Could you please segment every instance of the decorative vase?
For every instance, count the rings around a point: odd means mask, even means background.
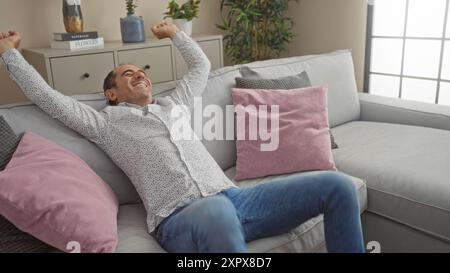
[[[174,19],[173,22],[179,29],[183,31],[189,36],[193,35],[192,34],[192,21],[193,20],[189,21],[185,19]]]
[[[120,19],[121,30],[122,40],[125,43],[131,43],[144,42],[145,40],[145,30],[143,18],[141,16],[137,16],[132,14],[129,14],[125,17]]]
[[[83,19],[81,9],[81,0],[63,0],[63,14],[64,24],[65,28],[68,33],[78,33],[83,32]]]

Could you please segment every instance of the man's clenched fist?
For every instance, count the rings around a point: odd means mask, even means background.
[[[172,39],[175,35],[176,33],[180,31],[177,26],[176,26],[171,23],[165,22],[167,21],[163,21],[158,24],[152,27],[151,29],[155,36],[159,39],[167,38],[171,38]]]
[[[16,50],[19,46],[21,41],[21,37],[19,32],[10,31],[5,33],[0,33],[0,55],[1,55],[8,50],[12,48],[16,48]]]

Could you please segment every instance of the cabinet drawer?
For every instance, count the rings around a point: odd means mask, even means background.
[[[55,89],[67,95],[71,95],[91,93],[101,92],[103,89],[103,83],[104,79],[110,71],[114,69],[114,55],[111,51],[107,53],[93,54],[64,57],[52,58],[50,59],[54,89]]]
[[[198,44],[201,48],[210,61],[211,65],[211,70],[215,70],[222,67],[223,65],[220,46],[220,40],[209,40],[207,41],[199,41]],[[187,71],[187,66],[184,60],[178,50],[176,50],[177,79],[181,79],[185,75]]]
[[[173,81],[173,72],[172,55],[171,46],[170,45],[166,46],[162,46],[147,48],[130,50],[118,51],[119,64],[133,64],[141,68],[146,71],[151,80],[153,84],[170,81]]]

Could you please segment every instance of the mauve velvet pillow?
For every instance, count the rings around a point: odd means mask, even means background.
[[[236,174],[235,180],[240,180],[301,171],[318,170],[336,170],[331,150],[327,104],[327,90],[324,86],[285,90],[241,89],[233,88],[232,96],[237,113],[236,117],[237,149]],[[249,133],[250,119],[258,120],[258,130],[265,121],[267,125],[268,132],[272,134],[270,138],[257,132],[257,140],[252,140]],[[266,120],[263,114],[264,104],[269,109]],[[278,124],[272,132],[271,126],[276,123],[278,119]],[[241,113],[247,110],[244,121]],[[259,111],[251,111],[250,107],[256,107]],[[278,114],[274,106],[279,106]],[[241,132],[244,127],[246,132]],[[275,149],[274,143],[278,144]],[[248,115],[249,111],[253,114]],[[265,138],[264,142],[261,136]]]
[[[240,72],[243,77],[235,77],[236,84],[235,88],[246,89],[278,89],[276,90],[283,89],[281,90],[290,89],[296,89],[308,87],[312,86],[308,75],[306,71],[304,71],[297,75],[269,79],[264,77],[259,73],[246,66],[240,67]],[[337,149],[338,146],[331,131],[330,132],[330,137],[331,145],[332,149]]]
[[[71,251],[67,247],[69,243],[73,241],[75,245],[79,244],[81,252],[114,252],[117,244],[117,222],[118,202],[116,196],[106,183],[92,171],[90,167],[76,155],[49,141],[35,134],[26,132],[22,138],[11,160],[4,171],[0,173],[0,214],[24,232],[29,233],[42,241],[63,251]]]

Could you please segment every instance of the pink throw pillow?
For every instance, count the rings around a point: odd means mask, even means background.
[[[63,251],[69,252],[73,249],[66,248],[72,244],[80,247],[80,252],[114,252],[118,241],[117,232],[117,224],[118,202],[114,193],[104,181],[83,161],[76,155],[45,139],[32,133],[25,133],[5,170],[0,173],[0,214],[23,231],[29,233],[42,241]]]
[[[236,174],[235,180],[240,180],[301,171],[318,170],[336,170],[331,150],[327,104],[327,87],[320,86],[286,90],[240,89],[234,88],[232,93],[236,114],[237,151]],[[260,133],[260,126],[265,123],[268,133],[273,135],[269,137]],[[251,118],[258,121],[255,128],[250,121]],[[264,114],[264,107],[268,108],[267,114]],[[251,137],[252,132],[258,137]],[[258,111],[251,111],[252,107]],[[242,117],[245,112],[245,121]],[[278,111],[274,106],[279,106]]]

